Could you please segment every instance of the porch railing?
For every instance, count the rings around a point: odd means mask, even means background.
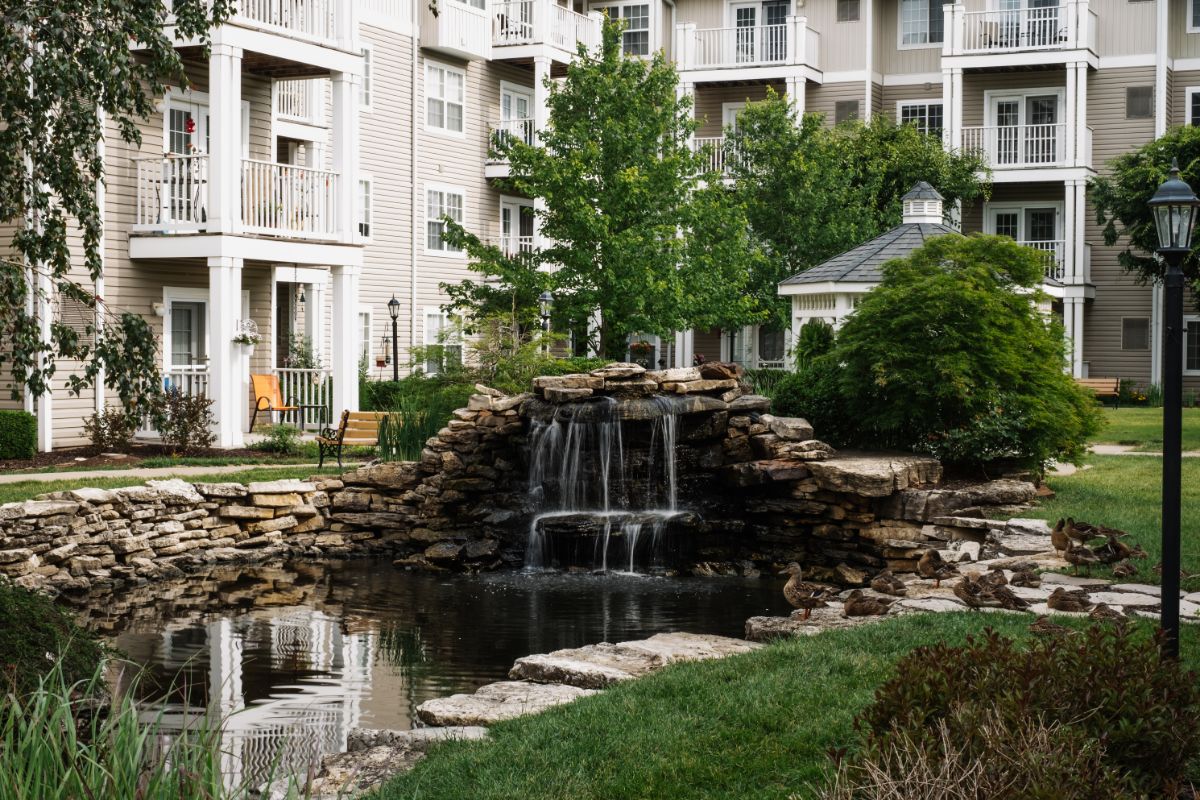
[[[1024,240],[1017,243],[1037,250],[1043,254],[1044,260],[1044,273],[1046,278],[1061,281],[1066,277],[1066,271],[1064,258],[1065,252],[1065,240],[1044,240],[1036,241]]]
[[[1032,7],[1026,4],[1016,8],[979,11],[959,11],[956,19],[951,7],[947,6],[947,17],[952,20],[951,35],[947,37],[948,55],[1000,53],[1070,49],[1096,49],[1097,15],[1089,9],[1086,2],[1070,2],[1052,6]]]
[[[242,220],[246,232],[282,235],[304,238],[336,238],[336,204],[339,194],[339,174],[333,171],[247,159],[243,159],[241,188]]]
[[[693,151],[699,153],[704,152],[707,157],[707,170],[722,173],[726,173],[735,155],[729,152],[730,144],[723,135],[713,137],[693,137]]]
[[[309,124],[320,124],[323,120],[323,92],[317,91],[323,87],[323,82],[316,80],[281,80],[275,84],[275,110],[279,117]]]
[[[279,368],[274,371],[279,380],[281,395],[285,403],[303,407],[291,418],[302,428],[315,428],[332,423],[332,382],[331,371],[325,368],[309,369]]]
[[[499,245],[502,253],[507,256],[511,256],[533,252],[534,248],[534,236],[502,235],[499,240]]]
[[[163,391],[178,391],[187,396],[207,396],[209,383],[209,373],[207,364],[198,365],[172,366],[163,372]]]
[[[551,2],[551,43],[563,49],[574,52],[578,43],[582,43],[590,51],[598,50],[600,44],[601,30],[600,22],[596,19]]]
[[[237,16],[266,27],[277,29],[306,38],[327,42],[335,40],[338,34],[335,4],[352,0],[242,0],[237,5]]]
[[[207,221],[208,155],[176,155],[134,159],[136,178],[136,198],[135,227],[170,232],[186,232],[203,230]]]
[[[532,146],[534,142],[534,120],[529,118],[520,118],[489,122],[489,145],[488,160],[494,163],[499,163],[506,160],[495,152],[497,148],[512,141],[520,141]]]
[[[499,46],[539,43],[547,43],[574,53],[578,43],[583,43],[589,50],[599,45],[599,25],[597,20],[558,4],[552,0],[500,0],[493,4],[494,13],[493,44]]]
[[[962,149],[983,153],[991,169],[1002,169],[1061,166],[1067,164],[1066,153],[1066,124],[1046,124],[1002,126],[975,126],[962,128]]]
[[[690,23],[676,26],[676,48],[679,53],[678,58],[681,70],[765,66],[791,64],[818,65],[820,34],[808,26],[806,17],[788,17],[785,23],[779,24],[699,29]]]

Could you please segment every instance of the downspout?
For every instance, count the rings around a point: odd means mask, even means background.
[[[418,208],[418,194],[417,169],[419,161],[418,114],[418,66],[419,19],[416,5],[424,0],[414,0],[412,5],[413,9],[411,49],[410,116],[410,279],[410,332],[409,351],[410,355],[417,340],[417,286],[418,270],[417,266]],[[392,353],[393,359],[398,359],[399,353]]]

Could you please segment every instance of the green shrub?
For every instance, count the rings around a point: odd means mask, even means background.
[[[773,398],[779,387],[789,373],[781,369],[748,369],[745,373],[745,380],[750,383],[755,393],[769,398]]]
[[[895,677],[879,689],[873,702],[855,722],[863,736],[862,746],[845,768],[853,778],[881,765],[901,765],[888,751],[916,752],[936,767],[957,760],[947,771],[956,771],[965,763],[984,763],[1010,777],[1012,789],[977,796],[1009,798],[1175,797],[1184,784],[1189,766],[1200,753],[1200,690],[1195,673],[1184,671],[1177,661],[1161,661],[1156,640],[1125,625],[1095,625],[1083,632],[1047,636],[1024,647],[990,630],[958,647],[940,645],[918,648],[897,663]],[[1023,758],[1010,763],[995,759],[998,731],[1009,731],[1012,738],[1000,737],[1000,746],[1023,751],[1022,735],[1043,726],[1057,731],[1056,740],[1065,743],[1057,766],[1088,765],[1082,774],[1064,774],[1058,769],[1040,773],[1039,785],[1022,787],[1030,766]],[[1085,776],[1104,792],[1072,783]],[[896,796],[866,793],[852,797]]]
[[[0,410],[0,459],[31,459],[36,455],[37,432],[37,421],[35,416],[27,412],[18,410]]]
[[[800,328],[794,348],[794,357],[796,369],[803,369],[810,365],[814,360],[831,352],[835,344],[835,333],[833,327],[826,321],[813,318]]]
[[[40,679],[56,665],[65,679],[72,683],[90,678],[104,657],[104,649],[89,632],[79,626],[71,615],[46,596],[25,589],[0,577],[0,619],[5,621],[0,628],[0,695],[8,693],[22,694],[36,689]]]
[[[772,398],[772,412],[781,416],[793,416],[806,418],[813,426],[815,435],[820,439],[836,447],[856,446],[863,437],[862,429],[845,415],[840,377],[841,372],[836,362],[828,357],[815,359],[808,367],[786,375],[779,383]]]
[[[164,445],[177,454],[189,454],[209,448],[215,439],[212,429],[214,419],[211,411],[212,401],[205,396],[185,394],[177,389],[171,389],[160,396],[154,419]]]
[[[109,452],[128,453],[131,447],[133,436],[139,423],[138,418],[126,413],[124,409],[119,407],[106,406],[102,413],[93,413],[84,423],[84,431],[91,443],[93,451],[97,453]]]
[[[253,448],[282,455],[298,455],[302,449],[299,429],[294,426],[285,424],[278,424],[267,427],[264,438]]]

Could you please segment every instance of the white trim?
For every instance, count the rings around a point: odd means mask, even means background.
[[[422,184],[421,201],[421,222],[422,251],[428,256],[458,260],[466,259],[467,255],[465,250],[433,250],[428,247],[428,195],[430,191],[436,191],[448,194],[458,194],[462,199],[462,209],[463,219],[461,225],[466,223],[468,194],[462,186],[427,181]]]
[[[902,41],[904,37],[903,22],[903,0],[899,0],[896,5],[896,17],[897,31],[896,45],[898,50],[943,49],[947,31],[943,30],[943,40],[938,42],[931,42],[906,44]],[[932,27],[933,13],[944,15],[939,3],[939,8],[934,12],[931,8],[930,15],[927,19],[927,40]]]
[[[363,57],[362,62],[363,68],[358,95],[358,107],[360,111],[368,113],[373,112],[373,100],[375,89],[375,79],[376,75],[373,43],[361,40],[359,44]],[[366,101],[362,100],[366,96]]]
[[[727,127],[731,127],[735,126],[737,116],[747,107],[747,101],[735,101],[733,102],[723,102],[721,107],[722,109],[722,130],[724,131]],[[731,119],[731,112],[733,112]]]
[[[1024,111],[1024,101],[1031,96],[1048,95],[1052,94],[1057,97],[1056,118],[1062,118],[1062,122],[1054,124],[1065,124],[1065,112],[1066,108],[1065,95],[1065,87],[1046,87],[1042,88],[1017,88],[1010,90],[984,90],[984,127],[996,127],[994,101],[999,99],[1020,97],[1022,101],[1021,112],[1023,119]],[[1068,135],[1072,132],[1068,131]]]
[[[1200,27],[1194,25],[1193,21],[1195,18],[1195,5],[1198,0],[1189,0],[1185,3],[1186,25],[1186,32],[1190,34],[1195,33],[1200,33]]]
[[[227,234],[200,234],[175,236],[133,235],[129,237],[129,259],[221,258],[237,258],[245,260],[323,265],[361,266],[363,262],[363,247]]]
[[[1192,107],[1192,99],[1193,95],[1200,94],[1200,86],[1190,86],[1185,88],[1184,123],[1186,125],[1195,125],[1190,117],[1190,111]]]
[[[633,6],[647,6],[647,16],[648,52],[644,55],[634,54],[634,57],[648,59],[657,51],[662,49],[658,34],[657,17],[659,12],[656,8],[656,3],[649,0],[621,0],[617,2],[608,2],[589,4],[588,11],[595,11],[603,13],[606,9],[623,8]],[[621,13],[614,17],[610,15],[612,19],[625,19]],[[625,54],[624,47],[624,38],[622,34],[622,54]],[[655,46],[656,40],[660,46]]]
[[[180,110],[190,111],[197,110],[199,115],[195,137],[200,143],[209,137],[207,130],[208,125],[203,117],[212,115],[209,102],[209,94],[204,92],[171,88],[164,95],[162,106],[162,143],[163,153],[169,152],[170,140],[169,124],[173,101]],[[250,102],[242,99],[240,120],[241,144],[241,158],[249,158],[249,138]],[[273,126],[271,138],[272,142],[271,147],[273,156],[275,148],[275,132]],[[272,94],[272,124],[275,118],[274,99]],[[196,153],[208,155],[208,151],[198,148]]]
[[[1100,56],[1098,60],[1098,68],[1103,69],[1137,67],[1155,66],[1155,56],[1151,54],[1120,55]],[[1200,59],[1186,59],[1196,62],[1195,66],[1188,69],[1200,68]],[[1185,69],[1179,65],[1183,60],[1178,60],[1176,69]]]
[[[1185,314],[1184,319],[1182,350],[1183,350],[1183,375],[1192,376],[1200,375],[1200,369],[1189,370],[1186,368],[1187,360],[1187,341],[1188,325],[1193,322],[1200,323],[1200,315],[1194,314]]]
[[[822,85],[827,86],[831,84],[844,83],[860,83],[866,80],[867,74],[867,70],[852,70],[850,71],[824,72],[822,76]]]
[[[466,69],[457,66],[425,57],[421,73],[422,83],[422,104],[421,113],[425,131],[434,135],[462,139],[466,138],[468,126],[468,116],[469,96]],[[430,126],[428,112],[430,96],[429,91],[430,84],[429,77],[429,72],[431,68],[444,70],[449,73],[455,73],[461,76],[463,89],[462,100],[462,131],[457,131],[443,127]],[[444,98],[436,97],[443,102],[447,102]]]
[[[162,290],[163,304],[165,312],[162,318],[162,369],[167,373],[174,367],[183,367],[189,365],[173,365],[172,360],[172,328],[171,311],[173,302],[204,304],[204,343],[205,365],[211,349],[210,292],[208,288],[164,286]]]
[[[354,193],[355,212],[354,223],[355,242],[368,243],[372,241],[374,226],[374,209],[375,205],[374,190],[374,179],[372,173],[360,171]],[[367,201],[365,209],[362,201],[363,194],[361,190],[364,183],[366,184],[366,193]],[[361,226],[365,221],[368,233],[364,235],[361,231]]]
[[[1065,214],[1063,201],[1036,202],[1032,201],[1010,202],[1002,202],[986,201],[983,207],[983,221],[984,233],[995,235],[994,214],[998,212],[1018,212],[1018,236],[1015,241],[1029,241],[1025,229],[1025,212],[1032,209],[1044,209],[1053,208],[1055,212],[1055,237],[1053,241],[1065,241]]]
[[[358,350],[358,356],[361,360],[364,355],[364,346],[368,372],[375,367],[371,354],[371,346],[374,334],[374,310],[372,305],[360,303],[357,307],[355,317],[356,328],[361,338],[363,330],[360,318],[365,314],[367,318],[367,336],[365,341],[361,341]],[[393,353],[391,358],[396,359],[397,355]],[[397,335],[397,348],[399,344]],[[399,319],[397,323],[399,330]],[[390,342],[390,335],[387,340]],[[390,315],[388,318],[390,323]]]
[[[933,73],[922,73],[891,75],[884,75],[881,82],[885,86],[902,86],[930,84],[932,92],[932,87],[941,85],[943,81],[943,75],[940,71]]]
[[[926,106],[937,105],[942,107],[942,124],[941,131],[945,131],[946,127],[946,111],[943,97],[939,97],[897,100],[894,119],[897,125],[902,124],[901,116],[904,106],[922,105]],[[924,132],[928,133],[928,129]]]
[[[326,286],[329,282],[329,273],[327,269],[308,267],[301,267],[284,264],[275,264],[272,268],[272,282],[289,282],[314,285],[315,286]]]

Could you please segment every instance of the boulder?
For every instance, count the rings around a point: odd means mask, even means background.
[[[533,379],[533,387],[537,390],[543,390],[551,388],[558,389],[590,389],[594,390],[603,388],[605,380],[604,378],[585,374],[570,374],[559,376],[541,376]]]
[[[765,412],[769,410],[771,403],[770,399],[764,396],[753,394],[748,394],[737,398],[728,404],[730,412],[736,414],[747,414],[753,412]]]
[[[541,712],[548,708],[596,694],[594,690],[556,684],[542,684],[523,681],[506,681],[483,686],[473,694],[459,694],[427,701],[416,707],[418,718],[427,725],[440,726],[488,726],[504,720]]]
[[[291,479],[283,479],[274,481],[260,482],[252,482],[248,484],[247,489],[248,493],[257,495],[266,494],[307,493],[316,491],[317,487],[312,483]]]
[[[698,366],[703,379],[720,380],[733,379],[737,379],[744,375],[744,368],[739,364],[731,362],[708,362]]]
[[[812,440],[814,432],[812,425],[806,420],[802,418],[782,417],[777,417],[770,415],[763,415],[760,420],[767,424],[771,432],[783,439],[792,442],[801,442]]]
[[[685,382],[699,380],[702,378],[700,368],[694,367],[684,367],[667,369],[645,372],[646,377],[659,383],[674,382]]]
[[[677,394],[689,394],[728,390],[737,387],[737,380],[727,379],[702,379],[684,382],[666,382],[662,384],[663,390]]]
[[[581,388],[576,389],[547,387],[544,391],[545,396],[547,400],[553,403],[563,403],[576,401],[588,398],[593,395],[593,389]]]
[[[589,375],[607,380],[625,378],[629,378],[642,375],[646,372],[645,368],[635,363],[623,362],[617,362],[592,371]]]

